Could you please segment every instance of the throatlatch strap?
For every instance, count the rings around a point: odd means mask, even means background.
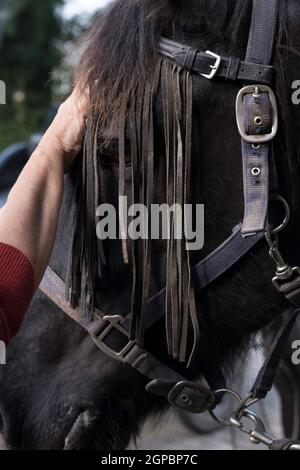
[[[271,63],[275,41],[278,17],[279,0],[254,0],[253,4],[252,21],[247,52],[247,60],[260,64],[264,64],[267,65]]]
[[[260,93],[259,88],[255,91],[251,90],[245,93],[243,100],[243,116],[245,131],[242,142],[243,158],[244,200],[245,211],[242,231],[244,236],[251,235],[266,229],[269,195],[269,165],[272,149],[272,138],[268,143],[258,139],[256,144],[248,140],[247,136],[253,136],[258,135],[263,136],[270,134],[273,121],[276,117],[273,115],[274,109],[272,105],[269,93]],[[248,45],[246,61],[267,65],[271,63],[275,41],[278,16],[278,0],[254,0],[250,33]],[[254,85],[262,83],[258,80]]]

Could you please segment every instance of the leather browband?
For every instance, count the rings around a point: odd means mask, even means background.
[[[159,48],[159,52],[183,67],[193,72],[203,75],[207,78],[222,78],[226,80],[237,80],[245,82],[266,84],[270,85],[274,82],[275,71],[274,67],[268,65],[264,65],[247,61],[242,61],[235,57],[227,57],[216,54],[209,51],[205,52],[201,52],[196,49],[190,47],[169,39],[161,38]]]

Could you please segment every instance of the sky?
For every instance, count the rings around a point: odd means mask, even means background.
[[[68,0],[64,10],[66,17],[71,17],[77,14],[83,14],[85,13],[90,14],[103,7],[109,4],[111,0]]]

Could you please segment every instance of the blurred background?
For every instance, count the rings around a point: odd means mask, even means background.
[[[0,105],[0,152],[10,145],[28,138],[33,133],[42,132],[52,118],[56,108],[68,91],[73,67],[78,58],[72,48],[82,33],[89,29],[94,15],[109,4],[111,0],[1,0],[0,5],[0,79],[6,83],[6,105]]]

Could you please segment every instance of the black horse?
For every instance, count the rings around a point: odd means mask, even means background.
[[[165,400],[145,392],[145,380],[131,369],[110,359],[97,349],[87,334],[39,292],[35,298],[20,332],[9,347],[6,367],[1,369],[0,407],[2,432],[8,445],[18,449],[125,449],[131,437],[138,434],[141,423],[151,414],[164,411],[168,405]],[[225,55],[245,57],[251,17],[251,0],[226,0],[142,1],[119,0],[96,26],[88,50],[100,58],[97,66],[111,69],[112,82],[120,74],[125,88],[131,84],[132,62],[146,60],[142,50],[130,49],[138,43],[137,37],[142,35],[144,43],[157,48],[160,35],[169,36],[203,50],[221,51]],[[193,264],[212,251],[229,235],[233,227],[241,221],[243,213],[243,197],[240,136],[237,132],[234,105],[240,85],[208,80],[194,74],[193,148],[192,152],[193,166],[194,202],[204,202],[206,209],[204,250],[193,255]],[[233,269],[197,298],[203,335],[193,370],[194,377],[210,373],[212,379],[219,365],[229,374],[236,355],[247,354],[255,333],[267,325],[280,321],[280,314],[287,306],[270,281],[274,273],[274,266],[268,255],[267,246],[263,241]],[[276,140],[276,161],[278,166],[281,192],[292,206],[292,219],[282,241],[284,255],[293,265],[300,264],[299,233],[299,193],[297,185],[300,142],[300,107],[292,104],[292,82],[300,78],[300,2],[296,0],[280,0],[280,22],[276,45],[275,66],[277,70],[276,89],[280,110],[281,132]],[[101,309],[110,314],[126,313],[130,307],[131,279],[122,257],[122,247],[118,241],[109,241],[106,247],[109,272],[104,282],[98,287]],[[66,189],[56,244],[50,265],[60,277],[65,278],[72,233],[71,207],[74,196],[74,174],[67,176]],[[107,202],[117,203],[116,179],[117,151],[113,141],[102,159]],[[146,348],[162,360],[168,361],[163,322],[146,335]],[[155,110],[158,136],[163,124],[158,106]],[[155,148],[158,156],[164,153],[163,143],[158,141]],[[153,276],[159,277],[159,261],[153,270]],[[158,249],[157,260],[162,255]],[[150,22],[152,26],[142,27]]]

